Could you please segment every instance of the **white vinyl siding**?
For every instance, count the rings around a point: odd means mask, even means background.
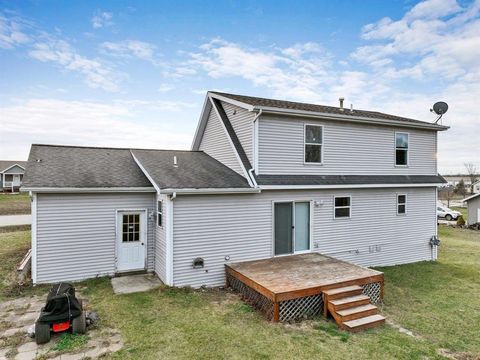
[[[116,220],[116,210],[135,209],[148,209],[149,214],[155,211],[155,195],[142,193],[123,193],[121,194],[37,194],[37,283],[50,283],[60,281],[72,281],[107,275],[115,274]],[[153,270],[154,264],[154,234],[155,226],[154,219],[147,216],[148,221],[147,250],[147,260],[148,270]]]
[[[408,129],[409,137],[409,167],[395,167],[395,131],[403,131],[395,127],[359,124],[336,121],[313,121],[269,115],[262,115],[259,119],[259,174],[272,174],[353,175],[357,174],[408,175],[436,175],[436,131]],[[304,163],[304,124],[314,124],[323,125],[323,166],[313,166]]]
[[[239,161],[229,140],[228,135],[214,109],[212,109],[209,115],[208,119],[199,149],[203,151],[214,158],[243,176],[244,174]]]
[[[157,195],[157,201],[161,201],[162,207],[162,227],[156,226],[155,233],[155,272],[161,280],[165,283],[166,281],[166,250],[167,216],[167,195]],[[158,225],[158,218],[157,223]]]
[[[222,105],[227,115],[244,150],[251,164],[253,165],[253,121],[255,113],[249,111],[234,105],[222,101]]]
[[[366,266],[394,265],[432,259],[429,240],[436,232],[436,188],[426,188],[380,189],[351,189],[348,193],[351,198],[351,210],[354,215],[347,221],[337,221],[332,217],[334,196],[345,196],[345,190],[327,190],[265,191],[260,194],[244,195],[216,195],[178,196],[174,201],[174,286],[219,286],[225,283],[224,267],[226,255],[230,257],[230,262],[267,258],[273,256],[273,201],[313,201],[311,219],[312,250]],[[408,194],[409,210],[406,216],[397,216],[396,206],[396,193]],[[193,260],[201,256],[205,261],[205,267],[201,269],[193,269]]]

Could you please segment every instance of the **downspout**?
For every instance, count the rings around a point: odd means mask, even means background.
[[[166,272],[167,284],[165,285],[173,286],[174,282],[174,275],[173,270],[174,266],[173,261],[174,254],[173,253],[174,248],[173,245],[173,225],[174,227],[173,218],[173,201],[177,195],[175,191],[169,196],[167,216],[168,221],[167,232],[166,260],[167,266]]]

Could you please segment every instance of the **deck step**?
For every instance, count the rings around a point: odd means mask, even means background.
[[[348,330],[353,332],[360,331],[366,329],[371,328],[382,325],[385,323],[385,319],[382,315],[376,314],[377,315],[373,315],[354,320],[344,322],[343,327]]]
[[[366,295],[356,295],[354,296],[346,297],[334,300],[329,301],[329,302],[333,307],[335,311],[337,311],[346,309],[359,306],[362,305],[366,305],[370,303],[370,297]]]
[[[349,320],[354,320],[368,316],[375,315],[379,312],[377,306],[371,304],[367,304],[363,305],[341,310],[336,311],[336,313],[342,322],[351,321]]]
[[[329,298],[327,299],[331,300],[358,295],[362,294],[363,290],[364,289],[360,286],[356,285],[352,285],[352,286],[341,287],[339,288],[335,288],[324,291],[324,294]]]

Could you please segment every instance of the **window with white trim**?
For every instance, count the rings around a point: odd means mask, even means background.
[[[408,164],[409,137],[408,133],[395,132],[395,165],[398,166],[407,166]]]
[[[305,163],[314,163],[321,164],[323,159],[323,126],[319,125],[311,125],[305,124],[304,135],[304,159]]]
[[[163,209],[162,204],[163,206],[163,202],[162,201],[158,201],[157,204],[157,224],[160,228],[162,225]]]
[[[407,195],[405,194],[397,194],[397,215],[402,215],[406,214]]]
[[[350,218],[351,214],[351,197],[349,196],[340,196],[338,197],[334,197],[334,218]]]

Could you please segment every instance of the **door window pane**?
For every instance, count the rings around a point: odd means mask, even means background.
[[[302,251],[309,250],[310,244],[310,204],[307,202],[299,202],[295,204],[295,251]]]
[[[293,252],[292,245],[292,218],[293,214],[292,203],[275,203],[274,208],[274,222],[275,242],[274,240],[275,255],[288,254]]]
[[[124,214],[122,217],[123,222],[122,227],[122,242],[133,242],[140,241],[140,214]]]

